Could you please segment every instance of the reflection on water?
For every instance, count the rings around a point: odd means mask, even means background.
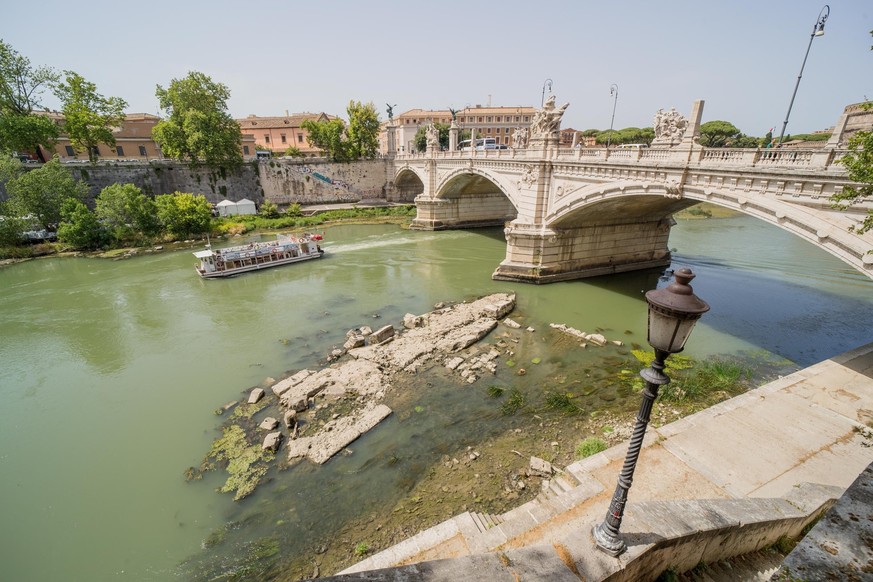
[[[0,532],[0,561],[9,580],[183,579],[239,567],[244,556],[277,548],[284,554],[316,551],[344,521],[376,510],[407,492],[436,459],[524,421],[501,415],[486,386],[519,387],[533,400],[544,398],[547,379],[565,378],[564,388],[586,395],[582,406],[588,411],[623,399],[618,387],[600,381],[628,347],[584,351],[556,340],[547,324],[557,322],[635,344],[645,345],[645,291],[665,282],[657,271],[538,286],[491,281],[490,276],[505,254],[501,230],[412,232],[392,226],[351,225],[326,229],[325,258],[222,280],[203,281],[195,275],[189,250],[118,260],[46,259],[0,269],[4,300],[0,305],[0,496],[4,517]],[[516,291],[519,303],[514,318],[535,330],[517,346],[518,361],[542,360],[523,377],[501,373],[469,387],[437,371],[413,379],[408,391],[388,396],[395,414],[350,447],[354,452],[318,467],[306,463],[269,474],[272,480],[242,504],[214,492],[223,480],[210,472],[202,482],[184,483],[184,469],[201,461],[221,423],[211,411],[271,377],[318,364],[352,327],[400,322],[405,313],[423,313],[440,301],[458,301],[497,291]],[[770,352],[805,366],[871,340],[873,284],[832,257],[789,234],[750,218],[680,222],[671,236],[675,267],[690,265],[698,275],[694,290],[712,305],[689,342],[688,355]]]

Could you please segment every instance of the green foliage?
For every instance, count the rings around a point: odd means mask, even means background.
[[[41,115],[34,115],[33,111],[42,107],[41,96],[44,90],[57,80],[58,76],[52,69],[45,67],[32,67],[29,60],[0,39],[0,151],[36,150],[39,145],[50,147],[58,135],[58,129],[48,117]]]
[[[80,201],[69,197],[63,204],[61,212],[62,220],[58,228],[58,237],[59,241],[66,243],[77,249],[95,250],[105,244],[107,237],[105,230],[93,212]]]
[[[448,149],[449,145],[449,134],[450,126],[446,124],[438,122],[433,123],[439,132],[439,145],[441,149]],[[417,131],[413,139],[416,150],[422,152],[426,151],[426,135],[427,125],[422,125]],[[460,137],[458,141],[463,141]]]
[[[526,400],[524,396],[517,388],[513,388],[508,397],[501,407],[501,411],[503,415],[508,416],[514,415],[519,410],[525,406]]]
[[[56,94],[62,103],[62,111],[64,115],[64,129],[74,149],[87,151],[89,159],[92,163],[97,161],[96,146],[102,143],[114,148],[116,143],[113,130],[122,124],[125,118],[124,109],[127,105],[126,101],[117,97],[106,98],[97,93],[95,84],[87,81],[80,75],[71,71],[66,71],[66,83],[58,83],[55,88]]]
[[[292,203],[285,209],[284,214],[285,216],[295,218],[293,217],[298,217],[302,216],[302,206],[298,203]]]
[[[7,203],[0,202],[0,246],[11,246],[22,245],[24,242],[21,233],[28,229],[28,222],[13,212]]]
[[[504,392],[504,388],[496,385],[492,385],[487,388],[487,394],[493,398],[497,398],[502,396]]]
[[[263,449],[259,444],[249,446],[243,429],[237,425],[232,425],[224,429],[222,437],[214,441],[207,458],[213,462],[226,463],[226,471],[229,475],[224,485],[220,488],[221,492],[236,492],[233,500],[240,500],[253,492],[268,469],[267,461],[271,460],[274,454]]]
[[[166,229],[174,235],[184,238],[188,238],[192,235],[200,235],[209,231],[212,215],[209,204],[204,195],[176,192],[172,194],[160,195],[155,198],[158,218]]]
[[[596,133],[596,143],[605,145],[608,141],[611,145],[629,143],[641,143],[650,144],[654,138],[654,129],[649,127],[645,128],[630,127],[619,130],[613,130],[610,134],[609,130]]]
[[[349,119],[349,124],[347,129],[348,147],[348,154],[351,159],[368,159],[376,156],[379,145],[378,137],[380,128],[379,116],[372,102],[365,104],[351,100],[348,105],[347,112]]]
[[[226,165],[234,167],[242,164],[241,143],[241,129],[227,111],[227,101],[231,94],[226,86],[199,72],[190,72],[185,79],[173,79],[167,89],[157,86],[156,93],[161,107],[169,117],[159,122],[153,129],[153,137],[160,145],[164,154],[170,157],[195,164],[202,161],[209,167],[216,168]]]
[[[551,393],[546,396],[546,407],[549,409],[561,412],[568,415],[573,414],[577,414],[580,410],[578,406],[573,402],[574,395],[566,393]]]
[[[51,230],[61,221],[61,207],[66,199],[84,200],[89,187],[82,182],[74,180],[56,157],[39,168],[22,174],[8,181],[6,187],[9,197],[10,210],[19,217],[30,217],[43,228]]]
[[[296,158],[304,158],[305,154],[296,146],[290,146],[284,151],[284,156]]]
[[[739,129],[729,122],[717,120],[704,123],[700,126],[700,144],[706,147],[718,148],[735,147],[733,143],[736,138],[742,135]]]
[[[260,215],[266,218],[278,218],[280,215],[277,205],[274,203],[269,201],[265,201],[260,207],[259,212]]]
[[[369,545],[365,542],[359,542],[355,547],[354,552],[355,556],[359,558],[364,556],[370,551]]]
[[[578,459],[583,459],[603,451],[607,449],[607,444],[601,439],[594,437],[589,437],[578,443],[575,449],[575,452]]]
[[[132,184],[113,184],[103,189],[96,199],[96,215],[110,232],[114,241],[119,242],[135,240],[141,235],[154,236],[160,231],[161,226],[157,214],[157,207],[154,201],[143,194],[139,188]]]
[[[738,386],[742,386],[751,376],[751,371],[748,367],[731,360],[716,358],[701,362],[695,367],[686,373],[674,375],[670,384],[662,387],[660,394],[661,400],[677,402],[688,400],[700,400],[708,395],[721,391],[728,391],[735,392]],[[675,369],[690,369],[687,367]]]
[[[873,131],[858,131],[849,139],[848,152],[838,161],[846,168],[849,180],[861,185],[855,186],[845,186],[842,191],[833,195],[831,200],[837,208],[845,209],[854,204],[860,203],[864,198],[873,196]],[[861,224],[849,230],[862,235],[873,228],[873,210],[870,210]],[[868,102],[863,105],[866,110],[873,108],[873,102]]]
[[[364,104],[354,101],[350,101],[347,111],[349,118],[348,128],[343,120],[337,118],[323,121],[317,121],[309,119],[302,122],[301,127],[307,130],[309,144],[319,149],[333,161],[341,162],[374,157],[378,149],[379,120],[373,103]]]

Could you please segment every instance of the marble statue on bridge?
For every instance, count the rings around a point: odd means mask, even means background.
[[[679,144],[682,140],[688,126],[688,120],[671,107],[667,113],[663,109],[659,109],[654,116],[653,127],[655,135],[652,145],[656,146],[660,145],[669,147]]]
[[[426,135],[426,146],[428,151],[435,150],[439,150],[439,131],[434,123],[432,123],[427,126],[425,131]]]
[[[514,149],[523,149],[527,147],[528,143],[529,133],[527,128],[519,128],[514,132],[512,137]]]
[[[555,97],[551,94],[541,109],[537,111],[532,120],[530,136],[532,140],[545,140],[549,138],[557,138],[557,134],[560,128],[561,118],[570,103],[566,103],[560,107],[555,107]]]

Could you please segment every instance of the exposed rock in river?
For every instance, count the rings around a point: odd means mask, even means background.
[[[390,414],[392,409],[379,402],[390,387],[394,375],[401,371],[413,373],[427,363],[441,362],[453,369],[467,382],[472,383],[484,372],[494,373],[499,352],[495,350],[465,358],[460,356],[448,357],[479,341],[498,325],[499,321],[515,308],[514,294],[498,293],[470,302],[440,308],[421,316],[407,315],[404,319],[404,328],[398,332],[393,326],[387,325],[374,332],[365,329],[351,330],[347,336],[346,350],[350,358],[342,358],[327,368],[316,372],[303,370],[273,385],[272,390],[280,399],[280,404],[289,411],[306,412],[316,396],[338,398],[351,394],[364,406],[347,415],[332,419],[313,434],[295,438],[297,417],[283,416],[288,429],[292,417],[294,429],[288,444],[290,460],[306,456],[316,463],[323,463]],[[363,346],[357,338],[364,339]]]

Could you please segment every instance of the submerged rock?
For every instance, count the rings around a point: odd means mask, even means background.
[[[249,396],[248,403],[250,404],[254,404],[261,400],[265,394],[264,390],[260,388],[256,388],[251,391]]]

